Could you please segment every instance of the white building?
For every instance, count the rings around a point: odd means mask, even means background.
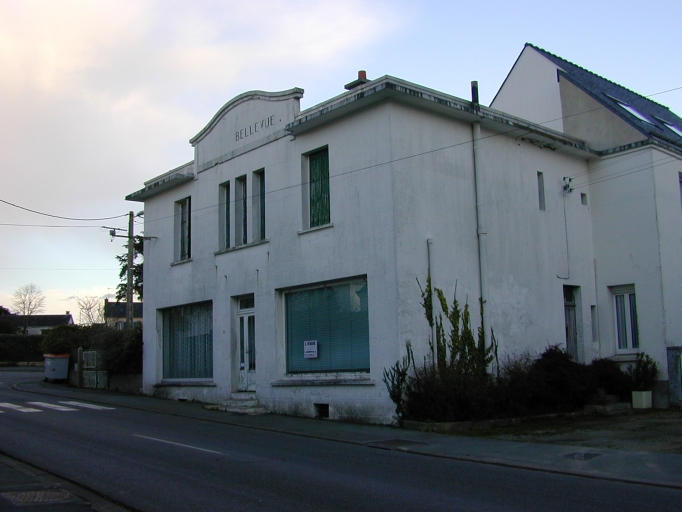
[[[552,103],[557,94],[545,91],[547,105],[527,114],[515,110],[524,108],[523,53],[495,100],[498,108],[531,118],[533,122],[388,76],[367,82],[362,72],[347,92],[307,110],[299,111],[300,88],[276,93],[253,91],[229,101],[192,140],[194,160],[145,183],[145,187],[127,198],[145,202],[144,392],[226,404],[239,390],[271,411],[391,422],[394,408],[382,381],[382,371],[402,356],[409,340],[419,356],[427,351],[428,326],[424,319],[417,282],[430,272],[435,285],[469,303],[477,320],[479,296],[486,300],[485,325],[494,329],[502,354],[537,353],[550,345],[563,344],[578,361],[617,355],[629,358],[640,349],[665,362],[665,345],[680,344],[682,326],[668,306],[680,309],[682,265],[674,256],[682,231],[679,190],[681,143],[647,141],[623,149],[601,148],[584,133],[541,124],[567,115]],[[675,165],[657,175],[663,157]],[[672,127],[679,131],[682,121],[672,114]],[[677,286],[662,286],[670,278]]]

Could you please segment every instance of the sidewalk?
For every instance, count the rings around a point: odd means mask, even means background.
[[[365,446],[379,449],[396,450],[428,456],[585,477],[682,489],[682,455],[652,452],[625,451],[575,446],[511,441],[421,432],[385,426],[363,425],[276,415],[244,416],[208,409],[197,403],[165,400],[144,396],[128,395],[73,388],[62,385],[37,381],[14,386],[19,390],[73,399],[84,400],[106,405],[137,409],[193,418],[230,425]]]
[[[101,498],[86,490],[44,472],[0,454],[0,510],[42,511],[61,512],[95,511],[100,512],[117,512],[126,510]]]

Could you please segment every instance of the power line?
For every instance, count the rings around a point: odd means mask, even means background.
[[[0,198],[0,202],[1,202],[19,209],[27,211],[44,216],[66,220],[81,221],[99,221],[115,219],[120,218],[127,216],[127,214],[123,214],[115,216],[108,217],[94,218],[81,218],[61,216],[42,212],[18,205],[9,201],[4,200]]]
[[[58,225],[36,224],[31,224],[9,223],[0,223],[0,226],[25,227],[53,228],[89,228],[102,229],[102,226],[86,225]],[[122,228],[114,228],[117,229],[124,229]]]

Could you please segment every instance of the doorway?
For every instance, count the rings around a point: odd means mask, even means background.
[[[579,324],[578,320],[579,312],[579,287],[573,286],[563,286],[566,342],[566,349],[569,356],[576,362],[579,360],[578,347],[579,332],[578,329]]]
[[[239,391],[255,391],[256,379],[256,342],[254,298],[252,294],[238,299],[237,325],[238,333],[239,373]]]

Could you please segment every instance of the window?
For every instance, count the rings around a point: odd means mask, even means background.
[[[539,206],[539,210],[544,211],[545,209],[545,198],[544,181],[544,177],[543,172],[538,171],[537,174],[538,199]]]
[[[264,170],[254,171],[252,185],[253,189],[252,196],[252,206],[254,241],[265,239],[265,181]]]
[[[229,181],[220,185],[219,195],[220,213],[219,226],[220,232],[219,241],[221,249],[226,249],[230,247],[230,184]]]
[[[329,168],[328,149],[324,148],[307,155],[307,175],[304,181],[308,187],[307,201],[308,227],[313,227],[322,226],[330,223],[330,203],[329,180]]]
[[[586,193],[581,193],[580,196],[581,200],[581,204],[583,205],[587,205],[588,204],[588,200],[587,195]]]
[[[639,111],[634,107],[619,99],[613,96],[607,94],[607,96],[615,102],[618,106],[632,115],[638,119],[645,122],[649,124],[653,124],[649,118]]]
[[[639,349],[638,327],[636,301],[635,291],[633,285],[624,285],[610,288],[613,297],[615,314],[615,327],[617,339],[617,346],[618,350]]]
[[[245,175],[235,179],[235,246],[247,244],[247,177]]]
[[[162,310],[163,324],[163,377],[167,379],[192,378],[212,378],[213,374],[212,349],[212,302],[200,303],[180,306]]]
[[[175,203],[175,230],[174,257],[175,261],[182,261],[191,258],[191,198],[187,197]]]
[[[338,371],[369,371],[369,340],[367,283],[365,277],[341,282],[287,292],[285,298],[287,372],[292,373]]]

